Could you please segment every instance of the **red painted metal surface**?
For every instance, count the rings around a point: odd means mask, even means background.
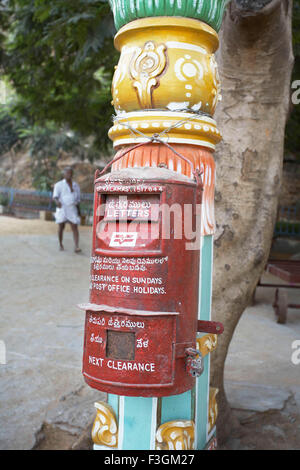
[[[266,270],[277,277],[291,284],[300,284],[300,260],[269,260],[267,265]]]
[[[196,145],[172,144],[171,149],[165,145],[161,145],[153,143],[147,143],[134,146],[125,146],[117,152],[115,158],[120,158],[112,165],[113,171],[128,168],[134,168],[157,167],[162,164],[167,168],[190,177],[192,176],[192,168],[188,161],[192,163],[193,168],[200,170],[202,174],[203,184],[202,234],[205,235],[213,235],[215,230],[214,205],[215,179],[215,164],[212,151],[208,149],[200,147]],[[185,159],[180,158],[178,154],[182,155]]]
[[[258,286],[261,287],[267,287],[276,288],[275,294],[275,298],[273,303],[273,307],[277,318],[277,322],[281,324],[285,324],[287,319],[288,309],[300,309],[300,304],[288,303],[288,299],[286,291],[287,288],[291,289],[300,289],[300,261],[296,260],[284,259],[286,260],[269,259],[265,269],[268,272],[286,282],[288,284],[282,284],[268,283],[259,281]]]
[[[120,395],[137,396],[161,396],[176,395],[192,388],[195,383],[195,377],[187,373],[188,350],[196,347],[200,244],[195,242],[191,250],[192,235],[184,225],[184,215],[189,218],[187,225],[194,232],[201,217],[201,199],[202,187],[199,181],[191,179],[166,169],[153,168],[149,169],[126,169],[95,180],[95,200],[93,242],[91,265],[90,303],[81,307],[86,311],[86,318],[83,363],[83,375],[89,385],[99,390]],[[173,209],[169,218],[169,208]]]
[[[198,320],[197,329],[198,332],[202,332],[214,334],[222,334],[224,330],[224,327],[222,323],[220,322],[206,321]]]

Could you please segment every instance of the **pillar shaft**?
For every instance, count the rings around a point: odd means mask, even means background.
[[[164,167],[193,179],[191,168],[200,170],[203,185],[198,310],[195,314],[200,321],[211,321],[211,309],[213,258],[215,165],[213,155],[216,146],[222,137],[213,116],[220,96],[220,82],[214,54],[218,47],[218,34],[227,0],[200,0],[193,2],[174,0],[145,1],[110,0],[117,30],[115,46],[120,52],[120,58],[112,83],[113,102],[116,113],[109,135],[113,142],[117,157],[123,155],[112,167],[112,173],[126,168]],[[217,415],[216,390],[209,387],[210,365],[210,354],[216,347],[217,335],[203,332],[196,335],[197,352],[203,356],[204,370],[192,389],[177,395],[157,397],[124,396],[109,394],[107,404],[96,404],[97,414],[93,430],[94,449],[147,450],[194,449],[215,448],[215,423]],[[108,431],[102,433],[104,422]]]

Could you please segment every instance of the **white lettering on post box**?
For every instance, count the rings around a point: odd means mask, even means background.
[[[134,362],[115,360],[110,359],[107,361],[102,358],[91,356],[89,356],[89,364],[94,365],[100,367],[106,367],[110,369],[119,370],[127,370],[141,372],[151,372],[149,373],[155,372],[155,363],[151,362],[151,363]]]
[[[113,232],[109,246],[112,247],[135,247],[137,239],[137,232]]]

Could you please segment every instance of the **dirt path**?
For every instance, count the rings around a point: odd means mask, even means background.
[[[80,244],[83,252],[79,255],[74,254],[72,234],[69,228],[65,235],[65,252],[59,252],[55,223],[36,220],[24,220],[7,217],[0,217],[0,235],[1,257],[0,271],[1,287],[1,315],[0,338],[6,344],[6,365],[0,365],[0,449],[32,449],[41,438],[45,422],[54,429],[58,427],[74,440],[82,433],[94,413],[93,403],[101,394],[85,386],[81,372],[83,343],[84,315],[77,305],[88,300],[91,239],[91,227],[80,227]]]
[[[50,222],[37,219],[23,219],[12,217],[4,216],[0,215],[0,236],[9,235],[56,235],[57,231],[57,226],[54,222]],[[85,226],[79,228],[81,232],[90,232],[92,228]],[[69,225],[67,224],[66,228],[66,232],[71,232]]]

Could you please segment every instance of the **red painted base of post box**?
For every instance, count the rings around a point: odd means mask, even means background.
[[[174,394],[175,377],[176,375],[176,393],[182,393],[194,386],[195,379],[186,373],[186,356],[183,349],[196,346],[190,342],[181,347],[176,344],[176,328],[178,313],[174,312],[160,314],[156,312],[133,312],[129,314],[118,312],[111,312],[87,310],[86,317],[84,349],[83,374],[86,382],[92,387],[109,393],[120,394],[128,396],[162,396]]]

